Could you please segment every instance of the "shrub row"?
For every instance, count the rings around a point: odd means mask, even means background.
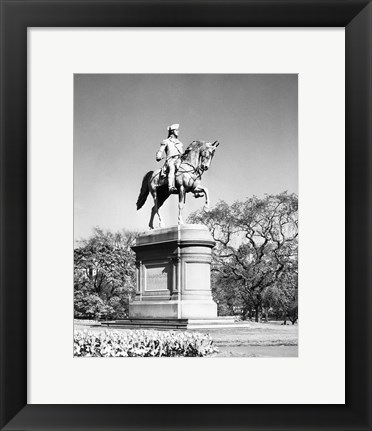
[[[150,330],[137,330],[123,331],[107,330],[103,332],[93,332],[85,330],[83,331],[78,330],[74,332],[74,356],[83,357],[180,357],[200,357],[208,355],[218,351],[213,342],[209,334],[204,334],[192,332],[177,332],[173,331],[169,332]]]

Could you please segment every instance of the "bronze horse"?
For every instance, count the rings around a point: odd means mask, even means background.
[[[208,209],[209,201],[208,190],[200,185],[202,175],[209,167],[215,151],[219,144],[216,140],[212,145],[212,143],[201,141],[193,141],[187,148],[182,156],[180,165],[175,175],[175,186],[177,190],[174,194],[178,194],[179,200],[178,224],[183,224],[182,213],[183,208],[186,198],[186,193],[192,192],[196,198],[205,195],[205,209]],[[156,213],[158,217],[160,227],[164,226],[159,212],[159,209],[170,195],[168,188],[168,183],[167,176],[162,174],[162,168],[155,171],[150,171],[144,176],[139,196],[137,202],[137,211],[143,206],[149,193],[152,195],[154,202],[149,223],[150,230],[154,228],[154,218]]]

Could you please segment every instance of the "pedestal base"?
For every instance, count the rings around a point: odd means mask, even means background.
[[[132,319],[139,318],[137,319],[149,318],[153,319],[158,318],[185,319],[204,319],[215,318],[217,315],[217,304],[212,300],[188,300],[174,301],[155,301],[131,302],[129,310],[129,318]]]
[[[136,253],[137,273],[137,292],[135,300],[129,304],[129,319],[212,319],[217,317],[217,306],[211,296],[210,276],[211,251],[215,244],[207,227],[202,225],[187,225],[154,230],[139,236],[133,249]]]
[[[247,328],[251,326],[249,322],[235,321],[235,317],[216,317],[218,318],[206,319],[176,319],[156,318],[152,319],[148,318],[141,319],[139,318],[113,321],[107,321],[101,322],[102,326],[114,328],[129,329],[137,330],[142,329],[169,330],[188,330],[234,328]]]

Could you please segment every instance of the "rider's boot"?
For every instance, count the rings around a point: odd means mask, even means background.
[[[169,190],[170,193],[174,193],[173,192],[177,191],[177,190],[174,184],[174,178],[171,179],[172,178],[168,178]],[[173,179],[173,181],[171,180]]]

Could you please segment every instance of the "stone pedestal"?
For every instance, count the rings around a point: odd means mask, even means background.
[[[131,248],[136,252],[137,275],[137,291],[135,299],[129,306],[129,319],[212,319],[217,317],[217,305],[212,299],[210,283],[210,273],[211,251],[215,244],[207,226],[186,224],[167,228],[156,229],[140,235],[136,241],[136,245]]]

